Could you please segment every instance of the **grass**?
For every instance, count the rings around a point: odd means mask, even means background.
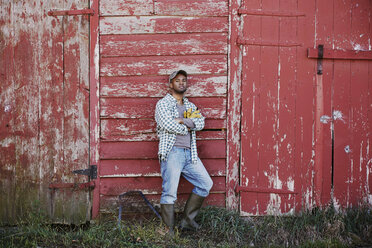
[[[372,247],[372,206],[367,206],[356,209],[349,209],[342,212],[337,212],[331,207],[323,210],[317,209],[289,217],[270,216],[245,218],[240,217],[238,213],[219,208],[211,207],[203,208],[197,218],[198,222],[202,224],[201,231],[182,233],[177,231],[174,240],[159,234],[163,227],[157,218],[140,221],[124,222],[118,227],[116,220],[109,220],[96,224],[92,224],[78,227],[47,224],[49,219],[41,213],[31,212],[26,220],[15,227],[0,227],[0,247],[7,247],[300,247],[304,248],[317,247]]]

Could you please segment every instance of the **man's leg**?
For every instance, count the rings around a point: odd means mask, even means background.
[[[174,203],[177,198],[177,190],[182,169],[185,159],[182,159],[182,153],[178,148],[173,148],[168,156],[167,160],[161,162],[161,173],[163,181],[162,182],[162,193],[160,202],[161,204],[161,213],[163,222],[169,227],[169,234],[172,235],[174,234]]]
[[[185,206],[184,212],[184,216],[181,222],[181,229],[200,229],[199,225],[194,220],[200,209],[206,196],[210,193],[209,192],[213,185],[213,182],[205,168],[199,158],[196,164],[192,164],[190,160],[189,162],[184,168],[182,172],[183,176],[190,182],[195,186]]]

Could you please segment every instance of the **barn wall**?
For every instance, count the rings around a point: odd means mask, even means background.
[[[1,0],[0,5],[0,170],[0,222],[13,223],[26,214],[32,205],[54,216],[55,222],[79,223],[90,218],[89,205],[89,198],[86,193],[73,193],[69,191],[53,191],[48,188],[50,183],[73,182],[82,182],[85,178],[72,177],[71,170],[84,168],[88,166],[89,130],[88,122],[89,112],[88,55],[88,22],[80,17],[53,18],[46,14],[50,9],[87,8],[87,1],[38,1],[23,1]]]
[[[205,130],[197,133],[199,155],[213,179],[214,185],[207,200],[207,204],[221,206],[225,206],[226,142],[226,111],[228,24],[228,4],[226,0],[213,1],[209,0],[197,1],[155,1],[149,0],[137,1],[129,4],[122,1],[100,0],[100,106],[101,129],[100,170],[100,191],[101,195],[100,208],[102,212],[107,211],[114,207],[118,195],[130,190],[141,190],[155,203],[159,203],[161,191],[160,167],[157,158],[158,141],[155,128],[154,113],[156,102],[168,92],[167,77],[173,70],[184,69],[189,73],[189,88],[187,95],[201,110],[206,117]],[[183,204],[193,187],[187,182],[181,179],[178,204]]]

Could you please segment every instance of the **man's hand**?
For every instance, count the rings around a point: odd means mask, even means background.
[[[191,108],[190,108],[186,111],[184,111],[184,118],[201,118],[201,115],[199,110],[195,110],[193,113]]]

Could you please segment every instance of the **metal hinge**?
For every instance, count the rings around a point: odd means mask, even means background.
[[[48,12],[48,15],[51,16],[65,16],[82,15],[94,15],[95,13],[93,9],[82,9],[78,10],[52,10]]]
[[[97,166],[95,165],[90,165],[88,169],[85,169],[72,171],[72,173],[81,175],[85,175],[88,176],[88,181],[90,182],[82,183],[51,183],[49,186],[50,189],[75,189],[73,190],[82,189],[92,189],[96,186],[94,181],[89,181],[92,179],[96,179],[97,177]]]
[[[89,177],[89,179],[96,179],[97,177],[97,166],[95,165],[89,165],[91,166],[87,169],[77,170],[71,172],[75,174],[85,175]]]

